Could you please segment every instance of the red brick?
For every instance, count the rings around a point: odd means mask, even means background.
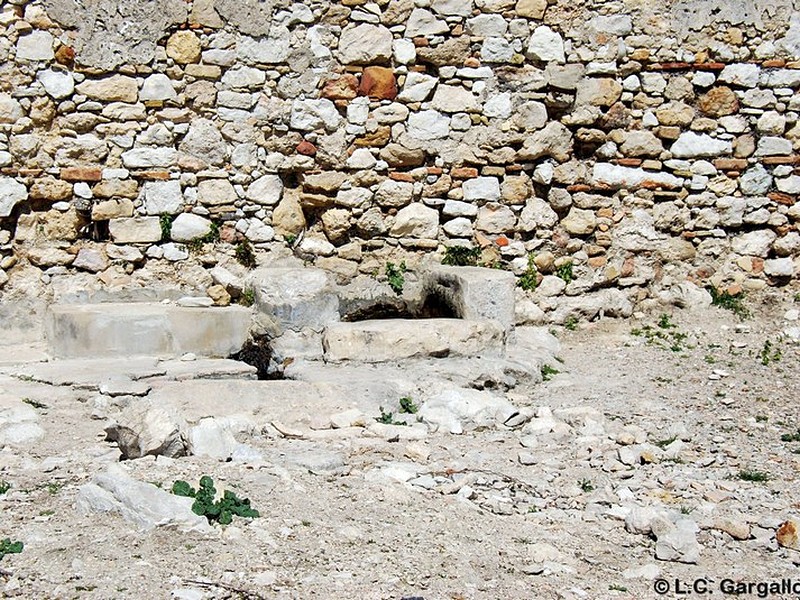
[[[716,169],[723,171],[730,171],[735,170],[740,171],[746,169],[748,164],[747,159],[721,158],[712,161]]]
[[[66,181],[85,181],[98,182],[102,180],[102,169],[99,167],[63,167],[60,171],[60,178]]]
[[[800,156],[795,155],[793,156],[786,156],[766,157],[761,160],[764,165],[785,165],[800,164]]]
[[[407,173],[395,172],[391,172],[389,175],[390,178],[397,181],[408,182],[413,183],[415,180],[413,176]]]
[[[643,163],[642,159],[634,158],[621,158],[616,161],[619,165],[623,166],[632,167],[638,167]]]
[[[796,196],[780,192],[772,192],[767,195],[770,199],[779,204],[790,206],[794,205],[796,201]]]
[[[147,170],[133,173],[132,176],[139,179],[154,180],[170,180],[170,175],[169,171],[163,170]]]
[[[567,187],[567,190],[569,193],[588,192],[592,190],[591,186],[584,184],[575,184]]]
[[[451,169],[451,176],[455,179],[468,179],[475,178],[479,176],[479,172],[477,168],[469,167],[459,167]]]
[[[702,63],[696,63],[692,65],[692,68],[696,70],[707,71],[720,71],[724,69],[726,65],[724,63],[714,62],[704,62]]]

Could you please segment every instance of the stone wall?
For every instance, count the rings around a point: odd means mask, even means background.
[[[324,1],[244,0],[16,1],[2,3],[0,48],[0,287],[41,268],[42,281],[93,273],[93,285],[111,287],[154,278],[163,263],[192,274],[232,258],[236,244],[249,239],[262,262],[294,254],[346,279],[380,270],[388,260],[440,260],[449,245],[481,247],[481,261],[524,273],[532,260],[543,281],[533,298],[546,310],[611,288],[613,304],[639,301],[684,281],[753,289],[790,282],[800,267],[799,203],[800,6],[788,0],[701,1],[431,0]],[[551,275],[571,263],[572,281]]]

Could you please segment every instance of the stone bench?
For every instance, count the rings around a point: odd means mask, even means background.
[[[103,303],[76,305],[51,305],[46,318],[46,335],[51,353],[54,358],[149,356],[163,357],[178,356],[189,352],[208,357],[226,357],[241,349],[247,339],[251,323],[251,310],[238,306],[203,308],[190,308],[158,303]]]

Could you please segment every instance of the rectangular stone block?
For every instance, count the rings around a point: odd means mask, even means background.
[[[373,363],[414,358],[457,356],[472,356],[480,354],[498,355],[503,348],[504,332],[496,322],[453,319],[423,319],[417,320],[393,319],[330,324],[323,335],[323,346],[326,360],[333,361],[353,360]]]
[[[179,356],[188,352],[207,357],[226,357],[240,350],[248,337],[251,319],[251,310],[238,306],[207,308],[189,308],[153,303],[108,303],[88,305],[54,305],[50,307],[46,323],[46,337],[53,356],[59,358],[140,356]]]
[[[151,243],[160,241],[162,235],[159,217],[155,216],[151,217],[117,218],[109,220],[109,232],[112,240],[116,243],[126,244],[129,243]]]
[[[451,306],[459,318],[479,321],[488,320],[497,322],[504,331],[508,332],[514,325],[514,303],[516,280],[513,274],[507,271],[478,267],[436,265],[425,274],[424,278],[426,293],[438,296]]]

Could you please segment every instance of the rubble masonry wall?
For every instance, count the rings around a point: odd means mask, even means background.
[[[260,250],[298,254],[344,279],[381,269],[387,260],[440,258],[448,245],[482,247],[482,261],[524,273],[530,255],[544,277],[570,261],[575,279],[567,285],[547,284],[534,296],[545,310],[556,308],[560,298],[612,288],[634,302],[683,280],[753,289],[789,282],[800,269],[800,124],[800,6],[788,0],[699,1],[395,0],[362,1],[154,0],[98,1],[48,0],[3,2],[0,17],[0,288],[34,265],[50,277],[92,272],[108,286],[156,261],[196,261],[185,244],[218,231],[224,253],[245,237]]]

